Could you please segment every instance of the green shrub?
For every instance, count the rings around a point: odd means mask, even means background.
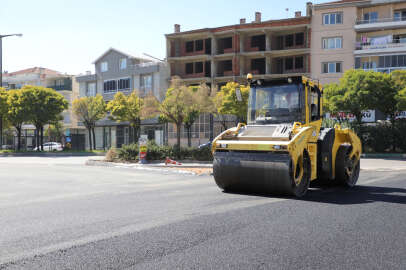
[[[128,145],[122,145],[122,148],[118,149],[118,157],[120,160],[131,161],[138,160],[139,148],[137,144],[130,144]]]
[[[213,159],[210,148],[205,148],[201,149],[195,148],[181,148],[179,152],[175,146],[161,146],[157,145],[154,141],[149,141],[147,145],[147,160],[153,161],[154,160],[164,160],[168,157],[173,159],[186,160],[209,161]],[[123,145],[121,149],[117,149],[117,157],[121,160],[129,161],[133,161],[138,160],[139,149],[137,144],[131,144],[129,145]]]

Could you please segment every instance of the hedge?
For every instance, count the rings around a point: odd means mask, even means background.
[[[195,148],[181,148],[179,153],[175,146],[158,146],[155,142],[151,141],[147,145],[147,160],[153,161],[156,160],[164,160],[168,157],[183,160],[211,161],[213,158],[211,152],[211,148],[207,147],[201,149]],[[137,144],[131,144],[129,145],[123,145],[122,148],[114,150],[116,154],[116,158],[111,158],[109,154],[110,160],[118,159],[126,161],[134,161],[138,160],[139,148]]]
[[[384,121],[372,124],[366,124],[358,125],[354,123],[350,122],[340,122],[329,119],[323,122],[323,127],[333,127],[337,123],[341,124],[341,127],[347,127],[353,129],[361,139],[363,147],[363,152],[368,153],[403,152],[401,153],[406,153],[406,119],[400,119],[396,120],[393,124],[388,121]]]

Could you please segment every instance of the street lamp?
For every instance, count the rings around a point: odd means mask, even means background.
[[[3,83],[2,78],[3,71],[2,64],[2,39],[6,37],[13,36],[23,37],[22,36],[22,34],[10,34],[6,35],[0,35],[0,86],[1,88]],[[0,117],[0,149],[2,148],[3,142],[3,120],[1,116]]]
[[[4,35],[0,35],[0,87],[2,87],[2,82],[3,84],[2,77],[3,72],[2,63],[2,39],[6,37],[12,36],[16,36],[20,37],[24,36],[20,33],[18,34],[12,34]]]

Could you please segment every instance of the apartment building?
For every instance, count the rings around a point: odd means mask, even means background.
[[[299,75],[310,75],[311,70],[310,47],[311,38],[310,19],[311,6],[309,3],[306,16],[302,16],[301,12],[296,12],[295,18],[262,21],[261,12],[255,12],[255,21],[249,22],[245,19],[240,19],[240,24],[211,28],[207,28],[181,32],[181,26],[176,24],[173,33],[166,35],[167,60],[170,65],[170,75],[180,77],[186,84],[191,85],[205,83],[215,89],[231,81],[246,83],[246,73],[252,73],[256,79],[266,79],[278,77],[285,77]],[[206,142],[222,130],[222,125],[217,121],[210,118],[210,116],[202,115],[192,128],[192,143],[195,145]],[[176,136],[176,129],[169,124],[169,143],[174,143]],[[186,138],[186,133],[182,130],[182,138]],[[232,127],[236,123],[231,120],[229,123]]]
[[[152,93],[158,100],[162,101],[168,88],[169,74],[169,69],[167,64],[163,62],[159,62],[144,56],[138,56],[120,51],[111,47],[97,59],[93,62],[95,69],[95,73],[88,72],[84,75],[77,76],[76,80],[79,84],[79,97],[89,96],[102,95],[106,102],[112,100],[115,94],[120,91],[127,95],[136,90],[141,97]],[[119,123],[105,118],[97,123],[96,131],[96,149],[108,149],[111,147],[120,147],[124,144],[128,144],[132,142],[133,134],[133,130],[128,123],[124,122]],[[142,120],[141,132],[141,136],[154,140],[159,144],[163,144],[165,140],[165,125],[160,124],[157,119]]]
[[[314,5],[312,15],[312,41],[311,45],[312,65],[312,77],[318,79],[323,83],[337,82],[345,71],[352,68],[359,68],[390,73],[394,70],[406,68],[406,1],[402,0],[343,0]]]

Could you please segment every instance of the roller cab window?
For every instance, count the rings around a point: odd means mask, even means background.
[[[275,124],[286,123],[292,123],[304,118],[301,104],[303,103],[303,86],[299,84],[289,84],[287,85],[279,85],[267,87],[253,87],[250,92],[249,105],[248,124],[253,125]]]

